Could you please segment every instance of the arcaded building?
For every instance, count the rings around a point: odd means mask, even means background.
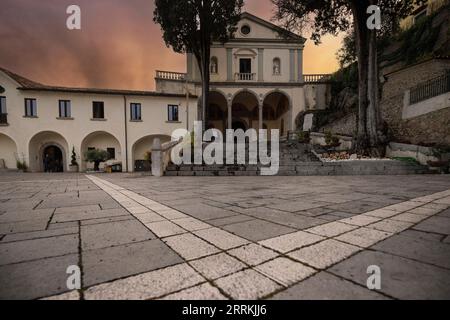
[[[108,151],[111,162],[121,163],[123,171],[130,172],[149,169],[145,164],[155,137],[167,142],[174,130],[181,128],[192,130],[194,120],[202,120],[202,112],[198,105],[202,94],[200,74],[193,54],[187,54],[186,73],[156,71],[156,91],[138,91],[83,88],[73,88],[49,86],[27,79],[6,69],[0,69],[0,168],[15,169],[17,161],[25,162],[33,172],[42,172],[51,163],[51,171],[68,172],[73,149],[82,172],[92,167],[83,156],[89,149],[96,148]],[[214,43],[211,52],[211,92],[206,121],[207,128],[226,129],[279,129],[282,137],[297,127],[297,116],[307,110],[325,108],[328,99],[327,86],[322,84],[327,79],[327,75],[304,75],[303,70],[303,53],[305,38],[289,33],[270,23],[248,13],[244,13],[233,38],[227,43]]]

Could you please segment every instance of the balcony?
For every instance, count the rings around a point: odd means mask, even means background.
[[[236,73],[235,76],[235,81],[255,81],[256,75],[256,73]]]
[[[186,80],[186,73],[182,73],[166,71],[161,71],[157,70],[156,73],[156,79],[169,80],[178,81],[182,81]]]
[[[331,74],[305,74],[304,77],[304,82],[307,83],[327,83],[331,82],[332,76]]]
[[[0,125],[7,125],[8,123],[7,119],[7,115],[5,112],[4,114],[0,114]]]

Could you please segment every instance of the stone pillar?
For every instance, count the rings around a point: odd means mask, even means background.
[[[227,98],[228,116],[228,129],[232,129],[232,101],[230,97],[228,100]]]
[[[162,177],[164,174],[164,162],[161,141],[158,137],[153,140],[152,153],[152,175],[156,177]]]
[[[258,51],[258,80],[259,82],[263,82],[264,80],[264,50],[263,48],[259,48]]]
[[[262,102],[260,99],[258,108],[259,114],[259,129],[262,130],[263,128],[263,100]]]
[[[297,65],[298,71],[298,81],[300,82],[304,82],[303,71],[303,49],[301,48],[302,49],[298,49],[297,54],[298,52],[298,67]]]
[[[233,72],[232,74],[233,66],[233,61],[232,52],[232,48],[227,48],[227,81],[233,81]]]
[[[290,82],[294,82],[295,80],[295,51],[294,49],[290,49],[289,51],[290,55]]]

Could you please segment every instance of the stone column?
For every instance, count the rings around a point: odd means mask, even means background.
[[[228,129],[232,129],[232,101],[230,97],[228,100],[227,98],[228,115]]]
[[[303,71],[303,48],[299,49],[298,48],[297,54],[298,52],[298,81],[300,82],[304,82]]]
[[[152,151],[152,175],[156,177],[162,177],[164,174],[164,166],[163,153],[162,148],[161,141],[159,138],[155,138],[153,142]]]
[[[262,102],[260,99],[258,108],[259,114],[259,129],[262,130],[263,128],[263,100]]]

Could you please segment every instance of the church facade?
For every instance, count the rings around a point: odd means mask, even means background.
[[[87,162],[84,155],[89,149],[102,149],[108,152],[110,163],[120,163],[124,172],[145,171],[149,169],[148,160],[154,138],[168,142],[173,131],[180,128],[192,130],[194,120],[203,120],[203,113],[199,105],[202,94],[200,76],[197,64],[192,54],[187,54],[187,73],[156,71],[156,91],[138,91],[83,88],[71,88],[50,86],[32,81],[5,69],[0,69],[0,168],[16,169],[18,161],[27,164],[30,171],[68,172],[73,151],[81,171],[91,169],[93,165]],[[272,24],[248,13],[243,13],[234,36],[228,43],[214,43],[211,52],[211,93],[205,121],[207,128],[226,129],[279,129],[282,137],[298,127],[297,118],[305,110],[322,109],[326,107],[328,95],[326,82],[328,75],[305,75],[303,71],[303,53],[305,38],[287,32]]]

